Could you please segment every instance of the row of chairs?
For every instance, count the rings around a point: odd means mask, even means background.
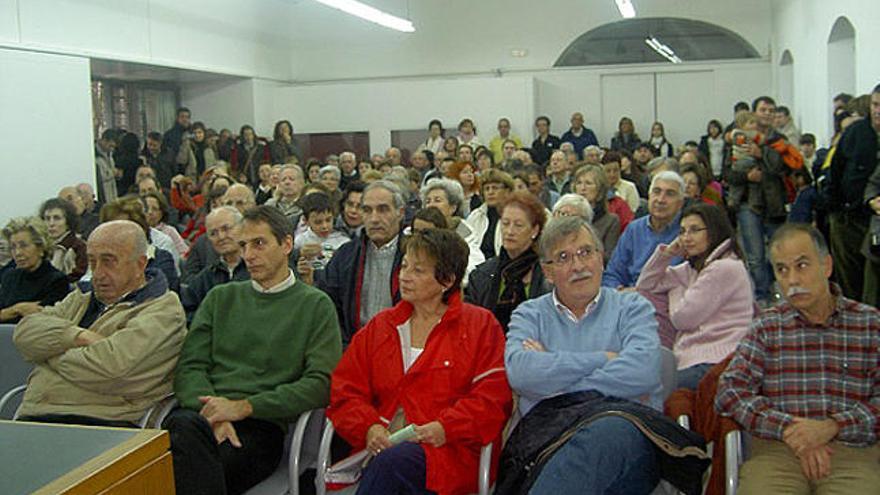
[[[289,425],[283,460],[272,475],[249,491],[247,495],[296,495],[300,493],[299,478],[308,468],[316,468],[315,488],[318,495],[327,494],[323,473],[331,466],[330,447],[334,433],[333,424],[325,418],[323,409],[306,411],[293,423]],[[15,419],[32,365],[24,360],[13,345],[12,336],[14,325],[0,324],[0,387],[0,392],[5,392],[0,399],[0,419]],[[748,451],[748,435],[736,430],[727,435],[724,447],[727,457],[726,495],[736,494],[738,468],[745,459]],[[177,404],[172,396],[150,408],[137,423],[140,428],[159,428],[167,415]],[[478,495],[488,495],[492,490],[489,477],[492,447],[491,443],[482,448],[478,476]],[[675,358],[671,351],[664,349],[661,374],[665,395],[669,394],[674,387],[675,373]],[[685,428],[689,427],[689,418],[682,416],[677,421]],[[669,492],[668,488],[654,493]]]

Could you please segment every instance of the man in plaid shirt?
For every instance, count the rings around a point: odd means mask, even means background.
[[[880,411],[880,313],[874,308],[843,297],[838,287],[827,281],[832,272],[832,261],[822,234],[807,224],[785,224],[774,235],[770,244],[771,261],[786,301],[765,311],[754,320],[749,334],[743,339],[726,371],[720,377],[715,407],[722,415],[731,417],[754,437],[751,458],[741,467],[738,493],[866,493],[880,489],[880,447],[877,443]]]

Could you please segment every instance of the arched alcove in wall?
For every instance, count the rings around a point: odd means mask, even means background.
[[[683,62],[706,60],[739,59],[760,59],[758,51],[743,37],[724,27],[702,21],[680,18],[660,17],[627,19],[602,25],[582,34],[565,49],[553,66],[558,67],[642,63],[662,63],[668,61],[646,43],[646,39],[653,38],[670,48]]]
[[[794,61],[790,50],[786,49],[783,53],[780,59],[778,73],[778,103],[789,106],[793,106],[794,94],[794,73],[793,75]]]
[[[835,22],[829,35],[827,45],[829,102],[836,95],[843,92],[852,94],[856,94],[855,39],[855,29],[846,17],[840,16]]]

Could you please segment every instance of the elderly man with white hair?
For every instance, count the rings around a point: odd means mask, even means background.
[[[343,190],[352,182],[360,179],[360,175],[357,166],[357,159],[355,154],[350,151],[344,151],[339,156],[339,167],[341,174],[339,189]]]
[[[633,220],[627,227],[620,238],[606,269],[603,279],[603,286],[620,289],[634,287],[645,263],[660,243],[669,244],[679,235],[680,212],[683,206],[685,185],[680,175],[672,171],[663,171],[655,174],[650,186],[648,203],[649,215]],[[681,260],[675,260],[672,264],[676,264]]]
[[[568,193],[559,198],[552,211],[552,218],[575,216],[580,218],[586,222],[592,224],[594,213],[589,201],[581,195],[573,193]]]
[[[14,330],[14,343],[25,359],[35,364],[20,410],[21,420],[96,425],[133,426],[146,409],[172,392],[172,376],[186,333],[184,312],[177,295],[169,290],[165,277],[156,269],[147,269],[147,241],[143,228],[128,220],[106,222],[97,227],[89,238],[87,246],[92,282],[90,292],[74,291],[59,303],[24,318]]]
[[[464,203],[464,193],[461,184],[457,181],[445,178],[429,179],[426,185],[421,188],[420,193],[421,201],[424,208],[435,207],[443,213],[451,230],[455,231],[467,244],[469,248],[469,257],[464,282],[466,286],[467,277],[475,267],[485,261],[485,257],[480,248],[480,239],[475,234],[471,226],[461,217]]]

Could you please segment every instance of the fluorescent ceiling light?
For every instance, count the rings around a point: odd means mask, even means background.
[[[645,43],[649,46],[656,52],[671,62],[675,64],[682,63],[682,60],[676,55],[672,49],[658,40],[653,36],[646,39]]]
[[[618,9],[622,17],[627,18],[632,18],[636,16],[636,12],[631,0],[615,0]]]
[[[315,0],[320,3],[339,10],[389,28],[404,32],[414,32],[415,29],[411,21],[394,16],[358,1],[354,0]]]

